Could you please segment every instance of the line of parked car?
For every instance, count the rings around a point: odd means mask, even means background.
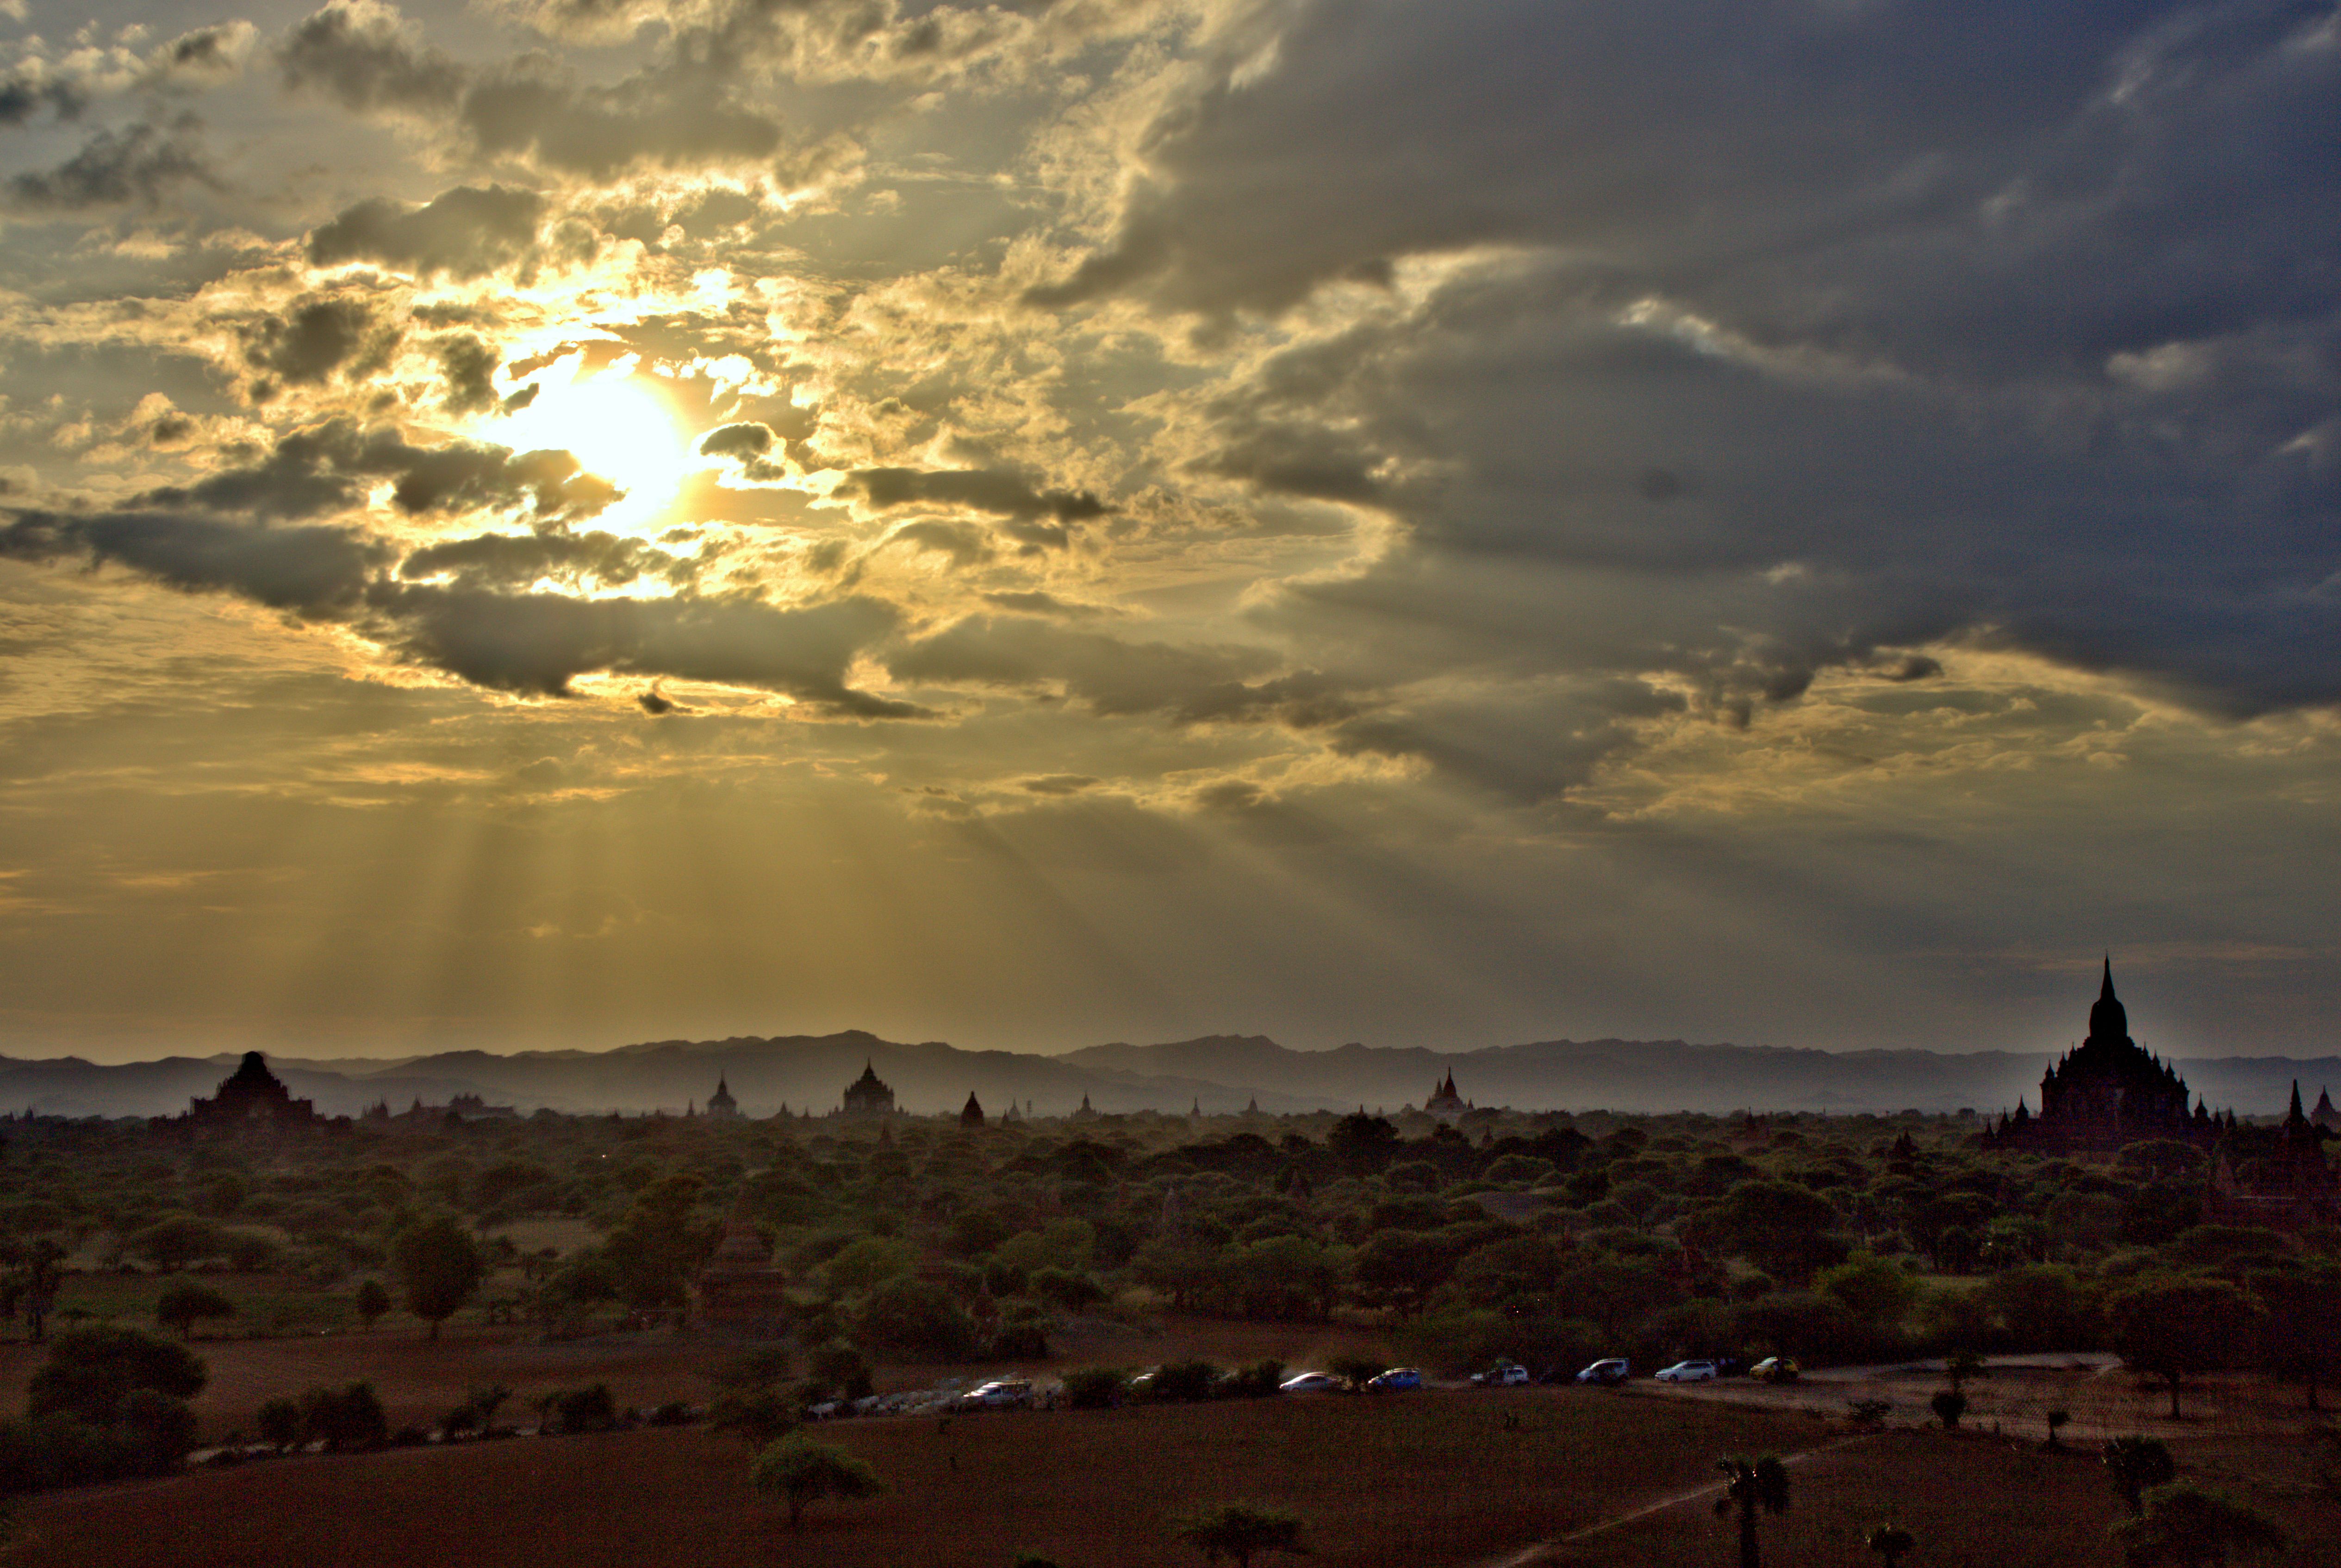
[[[1746,1367],[1735,1357],[1683,1360],[1655,1372],[1655,1381],[1670,1383],[1705,1383],[1743,1373],[1753,1380],[1769,1383],[1796,1382],[1799,1375],[1798,1364],[1792,1358],[1774,1356]],[[1033,1381],[1026,1378],[1006,1378],[989,1381],[956,1397],[951,1407],[961,1411],[1029,1408],[1036,1402]],[[1599,1360],[1576,1373],[1573,1382],[1581,1385],[1609,1386],[1626,1383],[1633,1376],[1630,1362],[1623,1357]],[[1501,1359],[1489,1369],[1470,1376],[1470,1386],[1484,1388],[1520,1387],[1537,1381],[1527,1367]],[[1279,1383],[1280,1393],[1303,1394],[1344,1391],[1351,1386],[1345,1379],[1322,1371],[1303,1371]],[[1385,1369],[1361,1385],[1369,1393],[1414,1392],[1425,1386],[1420,1369],[1402,1366]]]
[[[1657,1382],[1677,1383],[1707,1382],[1743,1373],[1755,1381],[1778,1383],[1797,1382],[1800,1374],[1798,1363],[1790,1357],[1772,1356],[1747,1367],[1736,1357],[1684,1360],[1657,1371],[1653,1375]],[[1605,1358],[1590,1364],[1577,1373],[1574,1381],[1580,1384],[1612,1385],[1627,1382],[1631,1376],[1631,1364],[1626,1358]]]

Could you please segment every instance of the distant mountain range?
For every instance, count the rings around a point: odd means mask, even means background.
[[[1989,1114],[2037,1096],[2047,1054],[2016,1053],[1845,1052],[1664,1042],[1547,1042],[1452,1053],[1351,1044],[1330,1051],[1295,1052],[1262,1036],[1216,1036],[1157,1045],[1102,1044],[1055,1056],[895,1043],[854,1030],[832,1035],[637,1044],[604,1052],[452,1053],[410,1058],[270,1062],[292,1091],[328,1114],[357,1114],[379,1100],[397,1110],[470,1094],[526,1112],[679,1111],[704,1102],[722,1077],[748,1115],[767,1116],[782,1105],[827,1113],[867,1063],[893,1087],[901,1108],[916,1113],[957,1112],[971,1091],[995,1116],[1012,1102],[1038,1115],[1063,1114],[1087,1099],[1099,1111],[1238,1112],[1252,1103],[1270,1113],[1419,1106],[1449,1071],[1471,1103],[1532,1110],[1663,1112],[1977,1110]],[[210,1094],[238,1058],[227,1055],[115,1065],[0,1057],[0,1109],[75,1116],[174,1115],[194,1096]],[[2295,1079],[2312,1102],[2321,1086],[2341,1084],[2341,1056],[2307,1059],[2233,1057],[2179,1062],[2179,1070],[2212,1106],[2255,1116],[2281,1113]]]

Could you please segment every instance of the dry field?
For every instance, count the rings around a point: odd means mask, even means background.
[[[799,1535],[746,1493],[742,1450],[700,1430],[678,1429],[282,1461],[32,1500],[23,1511],[30,1540],[12,1560],[45,1568],[414,1568],[418,1564],[585,1568],[817,1563],[822,1568],[1006,1568],[1021,1552],[1039,1552],[1071,1568],[1155,1568],[1200,1561],[1169,1539],[1166,1520],[1194,1505],[1247,1496],[1298,1512],[1326,1568],[1649,1564],[1731,1568],[1732,1534],[1710,1512],[1714,1458],[1729,1450],[1794,1454],[1792,1511],[1764,1524],[1770,1563],[1867,1568],[1866,1532],[1891,1519],[1918,1535],[1921,1564],[1976,1563],[2002,1568],[2120,1568],[2104,1533],[2118,1509],[2090,1454],[1911,1429],[1853,1437],[1808,1415],[1589,1391],[1540,1390],[1509,1393],[1439,1393],[1380,1399],[1324,1397],[1181,1407],[841,1423],[823,1434],[869,1458],[893,1490],[875,1503],[816,1508]],[[2184,1472],[2243,1493],[2286,1521],[2296,1540],[2282,1568],[2341,1568],[2341,1509],[2318,1470],[2336,1462],[2300,1440],[2221,1438],[2177,1445]]]
[[[602,1334],[570,1342],[544,1343],[533,1328],[450,1327],[437,1343],[413,1327],[265,1339],[196,1338],[191,1346],[210,1368],[211,1383],[194,1403],[207,1443],[235,1430],[249,1433],[261,1403],[318,1384],[364,1379],[376,1384],[393,1426],[431,1425],[477,1386],[498,1383],[515,1392],[505,1419],[527,1420],[530,1401],[551,1389],[608,1382],[621,1405],[652,1406],[674,1400],[703,1403],[712,1391],[705,1370],[739,1353],[740,1343],[722,1336],[649,1333]],[[1132,1367],[1193,1356],[1233,1365],[1274,1356],[1297,1369],[1344,1350],[1372,1351],[1374,1338],[1333,1327],[1195,1320],[1149,1331],[1102,1319],[1088,1319],[1054,1336],[1054,1355],[1043,1363],[880,1367],[876,1378],[882,1392],[928,1386],[942,1376],[971,1382],[995,1375],[1094,1363]],[[21,1412],[27,1382],[45,1353],[36,1345],[0,1343],[0,1411]]]
[[[29,1563],[234,1568],[414,1568],[415,1564],[526,1565],[822,1563],[824,1568],[1006,1568],[1020,1551],[1039,1551],[1072,1568],[1145,1568],[1192,1557],[1168,1537],[1166,1519],[1198,1503],[1251,1496],[1305,1514],[1319,1559],[1326,1563],[1472,1563],[1595,1521],[1622,1499],[1698,1485],[1718,1452],[1802,1445],[1825,1434],[1818,1422],[1720,1407],[1680,1407],[1588,1393],[1539,1392],[1525,1395],[1439,1393],[1378,1399],[1335,1396],[1101,1412],[1022,1413],[835,1423],[825,1435],[867,1456],[894,1490],[877,1503],[818,1510],[798,1538],[747,1496],[743,1450],[701,1430],[675,1429],[271,1462],[147,1483],[45,1497],[25,1508]]]
[[[2169,1397],[2166,1385],[2121,1368],[2106,1356],[2054,1364],[1991,1363],[1987,1375],[1967,1382],[1967,1427],[2037,1440],[2047,1436],[2046,1413],[2063,1408],[2072,1419],[2062,1433],[2067,1443],[2093,1445],[2111,1436],[2138,1433],[2174,1442],[2210,1433],[2283,1436],[2297,1433],[2310,1416],[2302,1390],[2254,1373],[2222,1373],[2191,1378],[2181,1391],[2179,1422],[2168,1420]],[[1792,1386],[1769,1386],[1741,1378],[1704,1384],[1663,1386],[1664,1397],[1808,1411],[1842,1420],[1850,1399],[1884,1399],[1891,1403],[1888,1425],[1932,1424],[1929,1399],[1947,1386],[1941,1372],[1907,1368],[1829,1369]]]

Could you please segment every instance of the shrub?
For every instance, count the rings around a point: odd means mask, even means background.
[[[1091,1274],[1074,1270],[1051,1266],[1039,1269],[1031,1275],[1028,1288],[1035,1297],[1065,1310],[1074,1310],[1104,1300],[1107,1293]]]
[[[263,1442],[282,1453],[302,1440],[303,1418],[300,1406],[294,1400],[280,1397],[264,1403],[255,1418],[256,1430]]]
[[[538,1400],[542,1416],[540,1431],[549,1433],[576,1433],[611,1431],[617,1423],[617,1412],[613,1394],[606,1383],[597,1383],[583,1389],[553,1391]]]
[[[1956,1430],[1968,1405],[1968,1399],[1963,1393],[1954,1390],[1944,1390],[1934,1394],[1929,1402],[1930,1407],[1946,1430]]]
[[[1279,1393],[1285,1371],[1284,1363],[1273,1359],[1264,1359],[1232,1373],[1224,1382],[1223,1392],[1230,1397],[1248,1398],[1271,1397]]]
[[[1152,1399],[1163,1402],[1199,1402],[1210,1399],[1219,1370],[1207,1361],[1189,1360],[1162,1364],[1155,1373],[1151,1393]]]
[[[337,1389],[325,1386],[314,1387],[301,1396],[300,1406],[304,1435],[310,1440],[321,1442],[329,1453],[375,1448],[386,1443],[389,1431],[385,1411],[372,1383],[358,1380]]]
[[[1073,1409],[1110,1408],[1121,1403],[1128,1385],[1127,1374],[1116,1369],[1105,1367],[1088,1367],[1068,1370],[1062,1377],[1067,1406]]]
[[[912,1277],[894,1277],[872,1289],[858,1315],[858,1340],[909,1356],[951,1361],[971,1359],[979,1343],[973,1319],[946,1291],[932,1283]]]

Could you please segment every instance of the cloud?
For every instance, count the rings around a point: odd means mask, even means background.
[[[410,208],[376,197],[353,205],[307,236],[306,252],[312,266],[328,267],[354,261],[373,262],[427,279],[444,273],[459,280],[484,276],[529,255],[545,210],[544,199],[533,191],[494,185],[450,189],[424,205]]]
[[[287,86],[318,93],[357,113],[392,115],[453,133],[469,156],[525,159],[551,171],[608,182],[635,168],[703,169],[762,164],[782,152],[785,136],[778,119],[739,100],[734,65],[722,55],[670,52],[632,76],[607,86],[582,83],[546,55],[528,55],[488,66],[470,66],[423,43],[419,31],[393,6],[372,0],[338,0],[292,27],[276,50],[277,65]]]
[[[164,127],[141,121],[121,131],[99,130],[73,157],[49,170],[15,174],[6,185],[10,204],[21,211],[74,213],[111,206],[154,206],[174,189],[189,184],[215,186],[218,183],[202,150],[198,123],[185,116]]]
[[[604,672],[752,686],[787,693],[819,712],[857,718],[923,717],[918,706],[853,689],[845,677],[856,656],[893,632],[899,613],[882,601],[859,596],[790,610],[751,600],[575,598],[555,594],[502,594],[461,587],[383,585],[370,602],[390,623],[389,635],[408,657],[483,686],[547,695],[563,694],[580,674]]]
[[[848,474],[848,485],[873,507],[882,510],[920,504],[958,506],[1021,519],[1047,516],[1063,524],[1102,516],[1109,509],[1090,491],[1037,490],[1027,477],[1014,471],[1001,469],[926,471],[898,467],[860,469]]]
[[[889,668],[899,680],[915,684],[984,685],[1033,691],[1059,689],[1102,716],[1159,714],[1180,724],[1272,722],[1310,726],[1355,710],[1353,701],[1330,680],[1310,673],[1272,676],[1280,661],[1264,649],[1129,642],[1097,633],[1073,631],[1037,618],[983,615],[968,618],[889,655]]]
[[[581,534],[482,534],[433,544],[413,552],[399,564],[399,576],[412,581],[446,574],[470,588],[522,589],[548,577],[587,577],[612,587],[633,583],[647,573],[687,582],[689,574],[679,558],[635,539],[596,531]]]
[[[339,419],[291,431],[257,462],[220,470],[187,484],[156,488],[139,496],[141,504],[246,513],[259,518],[300,518],[356,506],[374,485],[388,482],[391,506],[408,516],[481,510],[524,511],[542,524],[564,524],[588,519],[605,508],[617,495],[608,482],[585,472],[573,454],[553,449],[523,453],[488,444],[451,443],[435,448],[415,445],[390,427],[365,428],[350,420]]]
[[[81,515],[36,511],[19,512],[0,534],[0,555],[35,562],[83,556],[94,564],[118,564],[182,591],[232,593],[267,606],[320,619],[341,618],[355,609],[372,574],[390,557],[388,548],[354,529],[323,525],[274,527],[167,512],[127,510]]]
[[[377,318],[373,306],[361,298],[341,295],[298,301],[286,315],[266,315],[243,328],[246,364],[288,384],[306,385],[323,382],[338,370],[360,374],[384,364],[402,335],[396,326]]]
[[[450,413],[478,413],[501,404],[493,379],[499,359],[496,350],[477,337],[467,334],[453,335],[438,343],[436,351],[448,389],[443,404]]]

